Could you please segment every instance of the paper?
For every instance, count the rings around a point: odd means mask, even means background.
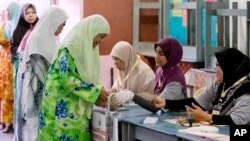
[[[156,124],[158,120],[158,118],[156,117],[146,117],[146,118],[143,122],[143,124]]]
[[[211,139],[219,141],[229,141],[230,137],[227,135],[216,133],[208,133],[200,131],[190,131],[186,130],[188,131],[182,131],[182,133],[185,133],[197,136],[204,138]]]
[[[219,131],[219,129],[217,127],[213,126],[207,126],[201,125],[203,126],[198,126],[192,127],[185,129],[177,130],[180,132],[184,132],[195,131],[199,131],[209,133],[218,133]]]

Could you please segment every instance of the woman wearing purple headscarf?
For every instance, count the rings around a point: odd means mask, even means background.
[[[182,47],[178,41],[174,38],[170,37],[166,37],[158,41],[155,45],[155,50],[156,54],[155,56],[156,66],[158,67],[156,71],[156,76],[155,80],[156,84],[154,91],[155,96],[156,95],[160,95],[161,98],[168,99],[181,99],[186,97],[186,85],[184,75],[180,69],[179,70],[178,64],[181,60],[183,53]]]

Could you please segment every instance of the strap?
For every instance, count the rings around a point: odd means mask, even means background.
[[[140,58],[139,60],[138,58],[136,62],[129,71],[125,78],[123,79],[125,80],[121,80],[120,72],[118,76],[117,74],[118,87],[118,91],[120,91],[120,87],[122,87],[122,86],[126,81],[135,69],[139,62],[140,62]]]

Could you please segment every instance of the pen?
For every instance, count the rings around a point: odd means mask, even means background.
[[[192,127],[193,120],[192,116],[188,114],[188,118],[187,116],[188,122],[190,127]]]

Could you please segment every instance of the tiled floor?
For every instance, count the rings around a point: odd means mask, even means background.
[[[1,133],[0,131],[0,141],[13,141],[13,138],[14,134],[12,133]]]

